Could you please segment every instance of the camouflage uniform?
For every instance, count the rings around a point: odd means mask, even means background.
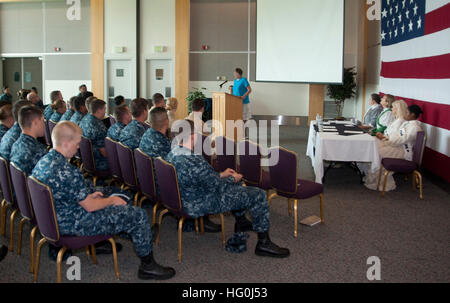
[[[55,210],[60,232],[61,235],[84,236],[107,235],[115,235],[123,232],[129,234],[131,237],[137,253],[140,258],[149,255],[152,250],[152,236],[147,214],[143,209],[131,206],[110,206],[98,211],[89,213],[78,203],[84,201],[91,192],[86,184],[80,171],[69,163],[60,152],[52,150],[40,160],[33,171],[33,176],[45,184],[49,186],[52,191],[55,206]]]
[[[148,155],[153,158],[160,157],[164,158],[168,155],[171,150],[171,141],[167,136],[152,128],[149,128],[142,137],[139,148]]]
[[[11,151],[11,162],[13,163],[29,176],[33,169],[39,160],[48,153],[46,147],[34,138],[28,135],[22,133],[19,138],[14,144]]]
[[[253,219],[253,230],[256,232],[263,232],[268,231],[270,225],[269,218],[269,212],[266,194],[263,190],[253,187],[244,187],[240,184],[235,184],[232,177],[221,179],[219,174],[209,165],[202,155],[196,155],[191,151],[183,147],[177,146],[167,155],[167,161],[172,163],[177,170],[177,172],[184,212],[195,218],[211,214],[214,214],[245,209],[249,211]],[[245,214],[245,211],[235,212],[233,213],[239,217]]]
[[[82,120],[79,125],[83,132],[83,136],[91,140],[93,148],[93,151],[96,169],[99,170],[104,171],[108,170],[108,162],[106,157],[101,154],[100,149],[105,147],[105,140],[107,132],[106,127],[102,121],[96,118],[96,117],[89,113]]]
[[[54,112],[50,105],[49,105],[45,108],[44,113],[44,119],[48,121],[48,119],[49,121]]]
[[[78,111],[77,110],[71,118],[70,121],[75,123],[75,124],[79,125],[81,121],[84,117],[83,113],[82,113]]]
[[[22,131],[18,123],[17,122],[10,128],[12,129],[8,130],[2,139],[0,146],[0,155],[6,159],[8,161],[10,160],[11,150],[13,145],[19,137],[22,132]]]
[[[53,121],[53,122],[57,123],[61,120],[62,116],[62,114],[56,111],[51,115],[51,116],[49,120]]]
[[[140,141],[146,130],[145,126],[141,123],[138,121],[133,119],[121,132],[119,140],[121,143],[133,150],[139,147]]]
[[[74,111],[72,109],[68,109],[63,115],[60,120],[61,121],[70,121],[70,120],[74,114]]]
[[[0,142],[1,140],[9,129],[9,128],[2,124],[0,124]]]
[[[119,141],[121,132],[126,126],[122,123],[121,122],[117,122],[109,128],[107,135],[107,137],[108,137],[115,141]]]

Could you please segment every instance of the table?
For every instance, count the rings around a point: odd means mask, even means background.
[[[317,121],[311,121],[307,150],[306,155],[312,160],[312,164],[316,177],[316,182],[322,184],[325,176],[323,161],[354,163],[363,162],[370,163],[370,170],[375,173],[381,166],[376,139],[368,134],[351,134],[346,132],[356,130],[356,127],[351,125],[351,122],[344,122],[340,121],[332,122],[324,127],[336,127],[336,133],[324,132],[319,132],[316,130],[317,126]]]

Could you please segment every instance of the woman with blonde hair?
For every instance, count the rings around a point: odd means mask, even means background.
[[[50,118],[50,121],[57,123],[59,122],[66,111],[67,109],[66,102],[60,99],[50,105],[53,111],[53,113]]]
[[[167,105],[166,103],[166,108],[169,119],[169,130],[176,118],[175,117],[178,106],[178,100],[175,98],[168,98]]]
[[[397,131],[405,121],[407,115],[408,107],[407,103],[403,100],[397,100],[399,101],[395,101],[392,105],[392,112],[395,118],[395,121],[390,124],[385,131],[384,134],[380,133],[376,133],[376,137],[381,140],[384,140]]]

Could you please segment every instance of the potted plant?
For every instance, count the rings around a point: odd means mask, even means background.
[[[194,88],[194,90],[190,92],[189,93],[186,99],[188,106],[188,113],[189,115],[192,111],[192,104],[194,100],[199,99],[205,100],[206,98],[206,97],[202,90],[206,90],[204,88],[200,89],[196,88]]]
[[[343,114],[344,104],[345,100],[353,98],[356,94],[356,89],[357,85],[355,79],[357,75],[353,67],[351,68],[344,68],[344,76],[343,83],[338,85],[328,85],[327,92],[328,96],[334,100],[336,107],[337,115],[337,119],[343,120]]]

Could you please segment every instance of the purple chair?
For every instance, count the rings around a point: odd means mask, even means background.
[[[243,140],[237,144],[237,150],[239,158],[239,165],[238,169],[239,173],[243,175],[245,183],[248,185],[258,187],[266,191],[267,196],[269,196],[269,192],[272,188],[270,174],[262,169],[261,162],[262,157],[260,145],[254,143],[247,140]]]
[[[156,178],[160,194],[160,202],[166,209],[161,212],[159,216],[159,228],[157,237],[154,243],[158,245],[160,237],[162,219],[165,214],[169,212],[175,216],[180,218],[178,225],[178,261],[182,262],[182,232],[183,224],[186,219],[198,219],[189,216],[183,209],[183,205],[179,189],[177,173],[175,167],[171,164],[160,158],[154,159],[154,163]],[[224,216],[220,213],[222,232],[222,245],[225,246]],[[198,222],[196,221],[196,228],[198,231]]]
[[[421,166],[422,161],[427,138],[425,132],[418,132],[417,135],[416,140],[413,151],[413,160],[409,161],[404,159],[386,158],[382,159],[382,167],[380,170],[378,180],[378,189],[380,186],[383,168],[386,170],[384,178],[382,196],[386,195],[385,194],[387,179],[388,176],[391,172],[404,174],[408,175],[412,175],[412,182],[413,190],[416,190],[417,186],[417,183],[419,183],[420,193],[420,199],[423,199],[423,179],[419,169]]]
[[[112,176],[114,180],[121,184],[123,184],[123,180],[119,162],[117,154],[116,146],[117,142],[112,139],[108,137],[105,140],[105,149],[106,149],[109,168],[111,172]]]
[[[93,182],[94,186],[96,186],[98,178],[107,178],[111,177],[110,171],[100,171],[96,169],[94,157],[93,153],[93,149],[91,140],[83,136],[82,137],[80,145],[80,149],[81,157],[83,165],[83,169],[93,178]]]
[[[321,223],[324,224],[324,212],[323,185],[313,182],[299,179],[298,177],[297,170],[298,158],[296,153],[280,147],[269,148],[269,153],[270,157],[274,157],[278,152],[279,158],[278,163],[273,166],[270,166],[270,174],[271,186],[277,191],[269,197],[269,206],[273,197],[280,196],[288,199],[288,205],[289,215],[291,215],[291,200],[294,199],[294,237],[297,237],[298,233],[298,200],[305,200],[313,197],[319,195],[320,199],[320,209]]]
[[[53,131],[53,130],[57,124],[58,123],[51,120],[49,120],[48,123],[48,125],[50,137],[50,139]]]
[[[160,205],[157,198],[157,193],[154,175],[153,161],[151,157],[150,157],[140,149],[137,149],[134,151],[134,155],[136,167],[136,171],[139,183],[140,190],[143,195],[150,200],[155,203],[153,210],[152,224],[156,224],[156,216],[157,210]]]
[[[33,268],[34,258],[34,246],[36,233],[38,229],[34,215],[32,207],[31,200],[28,188],[27,177],[25,173],[13,163],[10,163],[10,167],[11,179],[16,195],[16,200],[21,214],[23,218],[20,222],[19,226],[19,230],[18,247],[17,254],[20,255],[21,253],[22,240],[23,228],[24,224],[28,222],[32,228],[30,235],[30,272],[33,273],[34,267]]]
[[[47,120],[44,120],[45,130],[44,129],[45,140],[48,147],[52,147],[51,133],[50,132],[49,128],[49,124]]]
[[[134,200],[134,204],[135,206],[139,205],[141,207],[143,202],[146,197],[141,198],[138,205],[138,199],[141,193],[140,190],[139,183],[137,178],[134,157],[133,151],[131,149],[119,142],[116,144],[117,154],[122,174],[123,181],[126,186],[122,189],[130,190],[135,193]]]
[[[62,283],[61,268],[61,263],[66,249],[75,250],[86,247],[88,253],[91,246],[91,251],[93,263],[97,265],[95,244],[108,240],[111,243],[113,252],[113,259],[115,270],[116,279],[120,277],[118,269],[116,245],[112,235],[84,236],[60,236],[58,223],[56,218],[55,207],[51,190],[50,188],[33,177],[28,177],[28,183],[32,204],[34,210],[35,216],[40,232],[44,238],[39,241],[37,249],[34,272],[34,282],[37,282],[39,269],[40,253],[41,247],[47,242],[57,247],[61,247],[57,257],[57,282]]]
[[[113,115],[109,115],[110,125],[113,126],[116,122],[116,120]]]
[[[215,142],[216,155],[215,158],[215,168],[217,172],[223,172],[229,168],[236,170],[236,145],[234,141],[222,136],[216,137]]]
[[[9,167],[8,161],[2,157],[0,157],[0,184],[2,191],[3,196],[3,200],[1,206],[1,215],[2,221],[0,234],[5,237],[6,231],[6,221],[7,211],[10,207],[12,211],[10,218],[10,232],[9,251],[13,251],[14,224],[15,218],[19,211],[16,200],[14,196]]]

